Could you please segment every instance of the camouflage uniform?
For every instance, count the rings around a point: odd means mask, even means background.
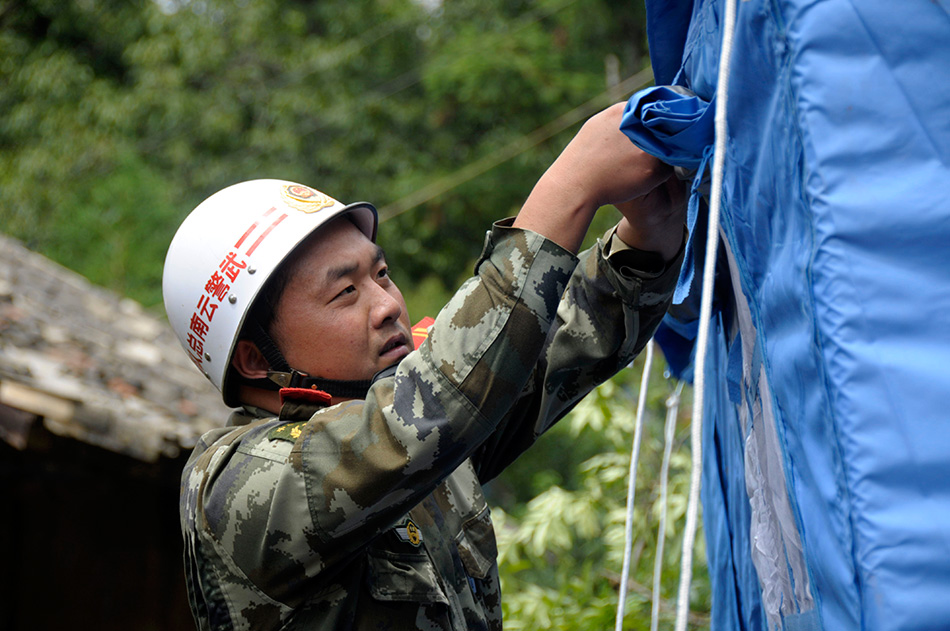
[[[278,419],[250,409],[234,413],[230,427],[211,431],[200,440],[182,475],[181,511],[189,599],[200,629],[500,629],[502,625],[495,539],[481,484],[498,474],[591,389],[629,363],[646,342],[668,305],[680,261],[647,274],[636,270],[650,255],[630,249],[610,233],[601,244],[576,257],[537,234],[498,223],[489,234],[474,278],[464,284],[439,316],[424,344],[400,363],[394,374],[376,381],[366,398],[323,408],[304,403],[285,402]]]

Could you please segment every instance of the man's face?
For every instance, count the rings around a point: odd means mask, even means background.
[[[273,330],[274,337],[290,366],[311,376],[339,380],[365,380],[407,355],[413,348],[406,305],[401,293],[390,278],[382,250],[347,219],[331,221],[314,239],[304,245],[295,272],[288,282],[277,305]]]

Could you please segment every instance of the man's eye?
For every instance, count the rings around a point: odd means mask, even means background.
[[[378,278],[385,278],[389,277],[389,272],[388,267],[383,267],[378,273]]]
[[[337,294],[336,298],[339,298],[349,294],[356,291],[356,290],[355,286],[351,285],[350,285]]]

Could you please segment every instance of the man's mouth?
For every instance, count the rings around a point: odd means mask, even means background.
[[[398,358],[408,353],[410,350],[407,344],[407,339],[405,335],[401,334],[397,334],[393,336],[385,343],[380,352],[380,356],[382,356]]]

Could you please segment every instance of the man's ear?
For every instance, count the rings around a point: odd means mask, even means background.
[[[270,367],[267,361],[256,345],[249,340],[243,339],[238,341],[232,357],[231,364],[238,373],[244,377],[250,379],[266,378]]]

